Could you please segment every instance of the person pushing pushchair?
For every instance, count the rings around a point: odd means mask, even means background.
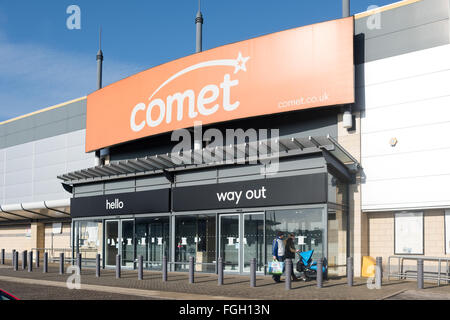
[[[277,235],[277,236],[273,241],[272,247],[273,259],[280,262],[284,262],[285,258],[285,249],[284,236],[283,232],[279,231],[278,230]],[[272,275],[272,279],[277,283],[281,282],[281,275]]]

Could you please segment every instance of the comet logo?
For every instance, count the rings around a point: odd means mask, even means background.
[[[177,59],[148,69],[109,85],[88,95],[87,100],[86,141],[86,153],[132,141],[194,127],[196,122],[206,126],[238,120],[328,106],[336,106],[355,103],[354,66],[354,18],[350,17],[309,26],[296,28],[222,46]],[[325,92],[327,99],[319,99]]]
[[[212,60],[199,63],[188,67],[180,71],[169,78],[156,89],[150,96],[148,105],[142,102],[137,104],[133,109],[131,114],[130,123],[131,130],[135,132],[139,132],[144,129],[146,125],[152,128],[159,126],[164,120],[168,125],[176,118],[177,121],[182,121],[184,116],[184,108],[188,108],[188,117],[194,120],[198,115],[209,116],[215,114],[221,107],[217,100],[220,95],[221,89],[223,98],[222,104],[222,108],[226,111],[230,112],[237,109],[240,105],[239,101],[231,101],[231,89],[239,85],[239,79],[233,79],[229,72],[225,74],[223,80],[220,84],[209,84],[205,86],[199,91],[197,96],[193,89],[189,89],[184,92],[177,92],[167,96],[165,101],[159,98],[154,99],[155,95],[162,89],[176,79],[190,72],[204,68],[209,68],[219,66],[234,67],[233,75],[237,74],[240,70],[247,72],[246,64],[251,57],[245,57],[239,52],[237,59]],[[136,118],[141,113],[145,113],[145,119],[136,124]],[[177,108],[174,108],[175,104]]]

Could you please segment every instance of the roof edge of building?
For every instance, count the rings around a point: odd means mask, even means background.
[[[16,121],[25,118],[29,117],[33,115],[41,113],[55,109],[80,101],[87,99],[87,95],[82,97],[78,98],[68,101],[55,105],[45,108],[39,110],[20,116],[7,120],[0,122],[0,125],[2,125]]]
[[[422,1],[424,0],[403,0],[391,4],[380,7],[370,10],[359,13],[354,15],[355,19],[361,19],[365,17],[369,16],[375,13],[382,13],[382,12],[394,9],[408,5],[418,2]]]

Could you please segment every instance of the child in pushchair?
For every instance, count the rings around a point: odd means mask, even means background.
[[[299,252],[299,260],[296,266],[296,270],[301,273],[301,280],[306,281],[317,278],[317,262],[312,260],[312,255],[313,257],[314,250],[303,252]],[[323,279],[327,281],[327,262],[324,258],[322,272],[323,270]]]

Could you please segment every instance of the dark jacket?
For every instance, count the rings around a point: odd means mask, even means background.
[[[295,254],[296,250],[293,239],[292,238],[288,238],[286,241],[285,246],[285,257],[288,259],[293,259],[295,258]]]

